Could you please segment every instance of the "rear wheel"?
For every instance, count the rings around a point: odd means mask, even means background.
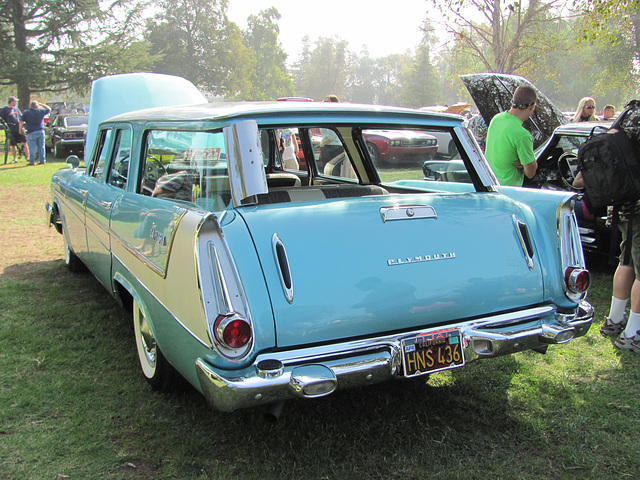
[[[59,143],[54,143],[53,146],[53,152],[55,157],[57,158],[61,158],[64,156],[65,152],[59,145]]]
[[[145,315],[141,310],[135,298],[133,304],[133,315],[135,338],[139,361],[144,376],[146,380],[154,389],[162,391],[168,391],[172,389],[175,383],[177,373],[165,358],[158,346]]]
[[[73,251],[69,246],[67,242],[66,238],[63,234],[64,255],[64,259],[65,263],[69,270],[75,273],[81,272],[85,270],[85,266],[77,255]]]

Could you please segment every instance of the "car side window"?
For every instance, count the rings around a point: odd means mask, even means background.
[[[206,209],[214,211],[223,209],[231,203],[231,189],[228,175],[224,137],[222,132],[169,131],[153,130],[147,133],[143,160],[140,193],[160,198],[169,198],[196,203]]]
[[[260,130],[260,137],[265,167],[268,168],[270,161],[275,168],[289,171],[298,174],[307,172],[307,165],[301,143],[301,137],[302,133],[297,127],[288,126],[279,128]]]
[[[118,129],[115,137],[114,156],[110,171],[108,183],[119,188],[125,189],[127,185],[127,180],[129,176],[129,172],[131,144],[131,131],[128,129]]]
[[[314,128],[310,130],[317,171],[319,175],[339,177],[349,179],[355,179],[357,177],[341,139],[337,131],[327,128]]]
[[[102,180],[104,173],[104,169],[107,162],[110,144],[110,140],[112,132],[111,130],[103,130],[99,132],[98,148],[95,153],[95,158],[93,167],[91,170],[91,176],[98,180]]]
[[[449,129],[412,129],[397,128],[393,129],[366,129],[362,131],[363,138],[368,154],[376,169],[382,182],[386,183],[401,180],[423,180],[441,182],[472,183],[471,177],[463,158],[460,154],[453,132]]]

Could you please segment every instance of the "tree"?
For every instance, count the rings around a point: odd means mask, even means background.
[[[273,7],[262,11],[257,15],[250,15],[248,21],[248,29],[244,36],[245,43],[251,50],[255,58],[255,67],[250,77],[251,85],[251,100],[269,100],[284,96],[290,96],[293,92],[293,85],[291,79],[287,74],[286,61],[287,56],[278,40],[279,28],[276,22],[281,17],[277,10]]]
[[[611,96],[617,96],[619,105],[633,96],[637,96],[640,77],[640,72],[638,66],[640,59],[640,0],[574,0],[574,7],[577,11],[580,24],[578,31],[579,40],[593,49],[594,53],[591,59],[599,67],[595,86],[596,92],[604,92],[609,91]]]
[[[327,94],[336,94],[342,99],[347,91],[347,81],[349,72],[351,68],[350,54],[347,48],[349,43],[337,37],[331,38],[321,37],[316,43],[314,49],[303,53],[302,59],[295,65],[295,89],[297,94],[317,99],[324,99]],[[307,48],[308,50],[308,39],[306,39]],[[305,44],[303,40],[303,49]]]
[[[154,72],[182,76],[212,94],[218,95],[231,93],[234,95],[247,90],[249,86],[246,76],[252,68],[255,61],[249,49],[244,45],[239,28],[226,17],[227,0],[161,0],[158,5],[161,10],[153,19],[148,21],[146,39],[151,43],[151,53],[160,57],[154,66]]]
[[[640,0],[573,0],[573,8],[584,13],[587,15],[588,24],[583,31],[586,38],[603,37],[615,44],[618,36],[609,30],[612,20],[617,22],[622,19],[626,23],[630,18],[636,26],[640,24],[637,20],[637,16],[639,12]],[[632,33],[635,37],[635,43],[640,45],[640,32],[636,29]]]
[[[402,102],[401,96],[403,87],[403,74],[409,69],[413,59],[409,51],[402,54],[391,54],[377,60],[379,76],[377,82],[377,103],[384,105],[400,105]]]
[[[431,51],[435,41],[432,28],[430,27],[429,22],[425,22],[423,29],[423,37],[420,43],[416,48],[415,54],[408,66],[402,73],[399,106],[418,107],[436,104],[441,97],[441,84],[439,75],[432,63],[432,58]]]
[[[16,85],[20,107],[25,108],[29,104],[32,92],[59,92],[68,90],[85,91],[94,77],[107,73],[116,73],[125,63],[127,67],[147,65],[145,45],[135,40],[132,34],[142,7],[133,0],[5,0],[0,6],[0,85]]]
[[[560,16],[559,10],[563,4],[563,0],[550,0],[546,2],[539,0],[529,0],[526,8],[521,0],[463,0],[431,0],[434,5],[444,15],[446,29],[454,36],[467,54],[477,59],[483,66],[486,71],[505,73],[514,73],[531,58],[531,54],[547,44],[546,40],[535,34],[543,23],[553,21]]]
[[[378,103],[379,88],[379,84],[378,80],[381,76],[380,67],[377,61],[369,56],[369,52],[366,49],[361,52],[360,56],[353,56],[353,67],[348,80],[349,90],[349,96],[352,102],[357,103]]]

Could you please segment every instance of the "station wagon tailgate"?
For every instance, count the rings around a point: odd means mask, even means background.
[[[522,235],[528,236],[525,219],[519,205],[503,196],[473,194],[381,196],[310,203],[247,207],[240,210],[254,240],[265,274],[275,316],[278,347],[285,347],[350,338],[419,327],[443,325],[458,320],[540,304],[544,295],[542,274],[535,250],[523,247]]]

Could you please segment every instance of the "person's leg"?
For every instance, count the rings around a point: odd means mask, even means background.
[[[44,164],[46,163],[46,159],[45,140],[44,131],[39,131],[38,134],[38,138],[37,142],[39,161],[40,164]]]
[[[16,145],[12,144],[11,147],[11,149],[13,157],[13,162],[16,163],[17,161],[17,149]]]
[[[627,243],[626,239],[628,228],[628,222],[620,222],[618,227],[622,234],[620,262],[615,272],[613,279],[613,289],[609,313],[600,329],[600,333],[607,336],[618,336],[625,328],[627,321],[625,316],[625,312],[635,278],[635,273],[633,264],[630,260],[625,266],[624,254]]]
[[[626,302],[629,298],[635,278],[634,267],[631,265],[619,265],[616,270],[613,279],[613,296]]]
[[[626,335],[629,336],[636,335],[640,328],[640,281],[636,279],[633,284],[631,295],[631,312],[629,317],[629,321],[625,330]]]
[[[634,268],[634,280],[632,285],[630,294],[631,304],[631,310],[627,324],[624,330],[620,335],[615,342],[615,346],[621,349],[630,350],[640,354],[640,268]],[[640,213],[634,215],[632,228],[633,232],[631,248],[631,264],[640,266]]]
[[[615,346],[620,349],[633,351],[640,354],[640,281],[635,280],[631,293],[631,310],[626,328],[622,332],[615,342]]]
[[[626,326],[627,320],[625,313],[635,276],[633,267],[629,265],[619,265],[616,270],[613,280],[613,291],[609,313],[600,329],[600,333],[607,336],[618,336]]]
[[[29,152],[28,163],[30,165],[34,165],[35,163],[35,158],[37,149],[36,144],[36,139],[35,132],[33,133],[27,133],[27,143]]]
[[[23,152],[26,158],[28,159],[29,157],[29,148],[27,143],[26,141],[22,143],[23,147]]]

